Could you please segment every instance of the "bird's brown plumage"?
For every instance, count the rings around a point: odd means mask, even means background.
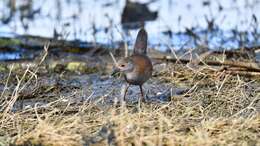
[[[153,68],[152,69],[152,64],[149,58],[145,55],[137,54],[135,54],[129,57],[130,60],[131,58],[134,67],[133,71],[125,73],[125,77],[126,81],[130,84],[137,85],[141,85],[145,82],[151,77]]]
[[[143,95],[142,86],[152,75],[153,68],[152,63],[148,56],[146,56],[147,50],[147,33],[144,29],[142,27],[138,33],[135,44],[133,54],[130,56],[122,59],[118,61],[117,65],[117,69],[125,74],[124,75],[126,81],[129,85],[128,84],[127,88],[124,95],[124,100],[129,86],[130,85],[135,85],[139,85],[142,96],[142,99],[144,99]]]

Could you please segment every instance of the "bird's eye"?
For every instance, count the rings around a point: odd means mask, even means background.
[[[125,67],[124,63],[123,65],[122,63],[121,67]]]

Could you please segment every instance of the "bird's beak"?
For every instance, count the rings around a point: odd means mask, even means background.
[[[111,76],[114,76],[121,71],[120,70],[118,67],[114,66],[112,70]]]

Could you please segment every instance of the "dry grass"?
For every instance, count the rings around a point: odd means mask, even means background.
[[[9,96],[5,102],[8,106],[4,106],[0,115],[1,120],[0,127],[0,144],[27,145],[60,146],[95,145],[147,145],[151,146],[164,145],[196,145],[200,146],[225,145],[247,145],[254,146],[260,145],[260,109],[259,78],[244,78],[240,76],[229,75],[223,72],[217,72],[207,67],[201,67],[195,70],[191,70],[183,65],[168,64],[166,68],[155,71],[153,80],[172,83],[178,86],[185,86],[190,88],[190,91],[183,95],[179,96],[173,96],[171,102],[164,104],[151,104],[143,103],[140,110],[135,106],[128,106],[124,105],[120,106],[112,105],[107,108],[102,109],[94,103],[83,102],[76,104],[65,104],[61,99],[53,100],[43,107],[34,107],[15,112],[11,112],[12,105],[8,104],[17,101],[18,93]],[[33,78],[29,78],[29,82],[19,80],[19,87],[26,83],[31,86],[42,76],[38,75]],[[30,75],[35,75],[36,70],[32,70]]]

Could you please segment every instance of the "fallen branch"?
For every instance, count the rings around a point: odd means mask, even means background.
[[[205,61],[200,60],[199,63],[199,65],[203,65],[204,64],[218,66],[225,65],[233,67],[236,67],[245,68],[251,71],[253,71],[260,72],[260,64],[252,62],[245,62],[233,61],[229,60],[221,61],[205,60]],[[174,63],[179,62],[185,64],[189,63],[191,61],[187,59],[186,59],[166,58],[166,57],[164,58],[152,58],[153,60],[160,61],[172,62]]]
[[[260,76],[260,72],[255,72],[241,71],[230,71],[228,70],[225,72],[233,75],[240,75],[248,77],[256,76]]]

